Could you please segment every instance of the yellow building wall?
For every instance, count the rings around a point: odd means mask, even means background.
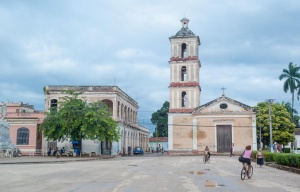
[[[179,149],[192,149],[193,145],[193,138],[192,121],[193,117],[191,116],[174,116],[173,119],[173,148],[174,150]]]

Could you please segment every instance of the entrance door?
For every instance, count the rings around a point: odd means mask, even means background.
[[[230,152],[230,150],[232,143],[232,126],[230,125],[217,125],[217,152],[219,153]]]

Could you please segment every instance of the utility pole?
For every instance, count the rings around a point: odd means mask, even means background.
[[[158,154],[158,131],[157,124],[156,125],[156,135],[157,147],[156,145],[157,149],[157,150],[156,150]]]
[[[271,110],[271,104],[273,103],[274,99],[268,99],[266,102],[268,103],[269,113],[269,121],[270,125],[269,123],[270,135],[270,150],[272,154],[274,151],[272,145],[273,145],[272,136],[272,125]]]
[[[123,119],[124,124],[122,125],[124,125],[123,136],[123,156],[125,156],[125,134],[126,120],[126,112],[124,109],[124,121]]]
[[[258,122],[260,123],[260,127],[259,125],[260,129],[260,137],[259,135],[260,139],[260,143],[259,143],[261,150],[262,148],[262,143],[261,130],[261,112],[259,109],[258,113],[259,111],[258,115],[259,114]]]

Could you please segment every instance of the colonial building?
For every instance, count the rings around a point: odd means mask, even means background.
[[[6,120],[10,126],[9,131],[11,142],[17,146],[21,151],[23,155],[28,155],[41,154],[43,146],[42,138],[42,134],[38,130],[38,128],[44,119],[44,112],[35,110],[33,105],[25,104],[21,102],[16,103],[10,102],[6,104],[7,115],[6,113]],[[1,108],[5,103],[0,103]]]
[[[186,17],[181,20],[182,28],[175,35],[170,37],[171,54],[169,63],[170,69],[170,83],[169,87],[170,99],[170,107],[168,117],[168,142],[169,154],[198,154],[200,151],[204,151],[205,146],[209,146],[212,152],[219,153],[230,152],[230,148],[234,145],[234,150],[242,150],[249,144],[256,149],[256,114],[253,108],[244,104],[227,97],[224,94],[220,97],[206,104],[200,106],[200,97],[201,91],[199,73],[201,66],[198,50],[200,43],[200,38],[191,31],[188,27],[189,21]]]
[[[110,143],[109,141],[101,141],[82,140],[82,153],[90,153],[95,152],[95,154],[111,154],[116,155],[122,153],[124,148],[127,155],[128,151],[128,145],[133,149],[135,147],[142,147],[145,151],[148,146],[150,131],[146,128],[138,125],[138,103],[124,92],[120,88],[116,86],[45,86],[44,90],[45,92],[45,108],[47,111],[51,107],[60,105],[59,103],[66,94],[64,91],[69,90],[76,92],[81,92],[80,97],[88,103],[100,101],[104,102],[108,107],[111,113],[114,120],[118,122],[121,139],[117,142]],[[78,144],[77,141],[66,141],[62,143],[57,143],[58,148],[65,147],[67,150]],[[52,143],[48,143],[47,148],[54,144]]]

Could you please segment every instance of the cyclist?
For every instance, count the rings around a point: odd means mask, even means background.
[[[208,155],[208,159],[210,159],[210,156],[211,154],[208,146],[207,145],[204,151],[204,155],[205,154],[207,153]]]
[[[249,175],[251,168],[251,158],[252,154],[251,145],[247,145],[249,146],[246,146],[243,156],[244,159],[242,163],[244,167],[244,163],[247,163],[248,167],[248,175],[247,175],[250,180],[251,177]]]

